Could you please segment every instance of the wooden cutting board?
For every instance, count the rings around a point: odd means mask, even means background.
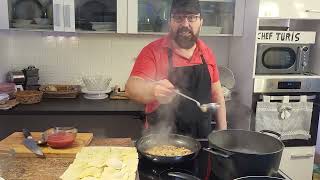
[[[61,149],[54,149],[47,146],[41,147],[42,151],[45,155],[47,157],[75,157],[76,153],[80,151],[81,148],[88,145],[91,141],[93,137],[93,133],[77,133],[77,136],[72,146],[67,148]],[[36,157],[36,155],[24,146],[23,141],[24,137],[22,133],[23,132],[15,132],[0,142],[0,150],[3,152],[7,151],[8,152],[14,152],[15,156],[18,157]],[[36,140],[40,139],[42,133],[38,132],[31,132],[33,138]]]

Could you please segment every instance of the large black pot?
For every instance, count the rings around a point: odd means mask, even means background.
[[[210,149],[206,149],[212,153],[211,159],[212,163],[212,173],[221,179],[229,180],[246,176],[270,176],[278,171],[284,146],[284,145],[279,139],[263,133],[251,131],[239,130],[223,130],[213,132],[208,136]]]

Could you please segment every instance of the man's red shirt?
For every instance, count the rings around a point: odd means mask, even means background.
[[[152,42],[143,48],[137,58],[133,68],[130,76],[137,76],[147,80],[148,78],[155,80],[168,79],[168,48],[172,48],[171,41],[168,35],[161,38]],[[172,59],[174,68],[175,67],[191,66],[195,65],[202,64],[201,55],[202,54],[206,61],[210,75],[212,84],[219,81],[219,74],[217,66],[215,57],[212,51],[207,46],[203,41],[198,39],[196,43],[197,46],[190,60],[176,53],[174,49],[173,50]],[[158,101],[154,101],[146,105],[145,112],[149,113],[155,110],[159,105]]]

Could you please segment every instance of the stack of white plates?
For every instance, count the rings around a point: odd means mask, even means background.
[[[6,103],[9,99],[9,95],[5,93],[0,93],[0,104],[2,104],[2,105]]]
[[[84,93],[84,98],[89,99],[97,100],[101,99],[105,99],[108,98],[108,93],[112,92],[111,91],[111,90],[110,86],[107,90],[101,91],[90,91],[85,88],[82,88],[82,93]]]
[[[201,33],[204,34],[220,34],[222,31],[222,27],[216,26],[202,26]]]
[[[92,24],[92,28],[95,30],[100,31],[98,30],[103,31],[115,31],[116,29],[116,23],[114,22],[91,22]]]

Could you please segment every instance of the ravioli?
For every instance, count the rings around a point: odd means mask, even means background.
[[[136,173],[138,165],[138,155],[137,151],[135,147],[107,147],[103,146],[99,147],[86,147],[82,148],[80,152],[76,156],[75,160],[73,162],[64,173],[60,178],[63,180],[136,180]]]

